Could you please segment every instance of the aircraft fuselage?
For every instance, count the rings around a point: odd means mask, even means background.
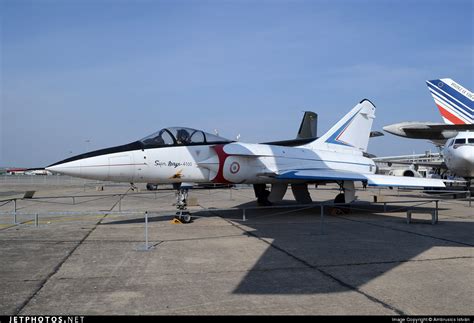
[[[457,136],[451,139],[447,142],[443,151],[444,159],[447,167],[454,173],[458,176],[469,178],[474,178],[474,132],[460,132]]]
[[[302,147],[287,147],[259,144],[248,144],[234,142],[225,144],[163,147],[146,149],[138,149],[105,154],[57,163],[46,169],[73,176],[99,180],[140,183],[175,183],[184,182],[245,183],[250,184],[279,182],[273,179],[269,175],[292,169],[329,169],[349,171],[371,174],[375,173],[375,163],[370,159],[362,156],[360,152],[349,151],[344,153],[322,150],[314,150]]]

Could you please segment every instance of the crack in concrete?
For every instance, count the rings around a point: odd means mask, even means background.
[[[41,280],[41,283],[35,291],[17,308],[13,315],[19,315],[21,312],[31,301],[41,290],[44,287],[51,277],[55,275],[59,271],[62,266],[82,243],[82,242],[86,240],[89,236],[97,227],[100,223],[107,215],[106,213],[94,226],[79,242],[78,244],[74,246],[58,264],[53,268],[52,272],[47,275],[47,277]]]
[[[423,259],[419,259],[411,260],[413,259],[405,260],[381,261],[377,262],[355,263],[340,264],[330,265],[319,265],[319,267],[329,268],[330,267],[340,267],[353,266],[374,265],[381,265],[385,264],[404,263],[418,262],[439,261],[447,260],[466,259],[474,259],[474,257],[470,256],[457,256],[459,257],[433,258]]]
[[[307,271],[315,269],[313,267],[309,268],[304,263],[303,266],[294,266],[282,267],[268,268],[244,270],[234,270],[212,271],[207,271],[203,273],[202,271],[194,272],[166,273],[158,276],[174,276],[191,275],[214,274],[226,274],[239,273],[262,272],[287,271]],[[474,257],[463,256],[465,257],[456,257],[438,258],[414,260],[404,260],[380,262],[356,263],[329,265],[320,265],[316,267],[322,268],[343,267],[351,266],[374,265],[398,263],[420,262],[431,261],[438,261],[462,259],[473,259]],[[86,279],[95,279],[114,278],[118,279],[124,277],[119,275],[108,275],[106,276],[91,276]],[[41,279],[20,279],[16,280],[7,280],[7,282],[17,282],[21,281],[26,282],[41,282]],[[60,277],[56,279],[65,281],[83,279],[80,277]],[[156,277],[156,274],[143,274],[140,276],[145,277],[149,276]]]

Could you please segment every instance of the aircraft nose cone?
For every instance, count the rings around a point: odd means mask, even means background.
[[[49,166],[45,168],[45,169],[54,173],[59,173],[65,175],[76,176],[80,176],[81,174],[81,166],[80,161],[73,161],[71,162],[57,163]]]
[[[472,147],[466,146],[466,150],[465,148],[463,152],[461,157],[468,166],[467,167],[472,170],[474,169],[474,150]]]
[[[64,169],[65,168],[61,165],[63,164],[60,164],[56,165],[52,165],[45,168],[45,169],[54,173],[62,173]]]
[[[453,156],[453,165],[457,170],[458,176],[470,177],[474,177],[474,152],[471,146],[464,145],[466,146],[461,146],[456,149],[455,156]]]
[[[383,130],[389,133],[397,135],[401,132],[400,131],[398,127],[399,126],[392,124],[394,125],[388,125],[383,127]]]
[[[45,168],[45,170],[55,173],[59,173],[61,172],[56,169],[59,169],[55,166],[49,166]]]
[[[474,155],[473,153],[469,146],[459,146],[461,147],[457,147],[457,151],[456,153],[460,161],[461,160],[464,162],[471,162],[471,164],[474,160]]]

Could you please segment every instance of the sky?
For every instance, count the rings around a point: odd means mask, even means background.
[[[295,138],[304,110],[318,112],[318,135],[321,135],[364,98],[370,99],[377,108],[373,130],[381,130],[384,125],[405,121],[443,122],[426,87],[425,80],[451,78],[472,91],[474,82],[473,0],[426,0],[396,1],[389,0],[225,1],[39,0],[0,0],[0,166],[42,167],[83,152],[132,142],[165,127],[186,126],[212,132],[216,129],[220,135],[234,140],[239,133],[241,142],[262,142]],[[369,152],[378,156],[420,153],[437,149],[427,141],[401,138],[386,133],[384,137],[372,138],[369,144]]]

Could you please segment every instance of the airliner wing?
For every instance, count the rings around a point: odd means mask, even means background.
[[[474,124],[451,125],[443,124],[427,124],[425,125],[418,125],[420,126],[413,125],[405,127],[403,129],[407,137],[419,138],[423,139],[438,139],[442,138],[444,139],[452,137],[453,133],[455,135],[460,131],[474,131]]]
[[[439,131],[446,130],[466,131],[468,131],[466,130],[473,131],[474,129],[474,124],[428,124],[429,129],[433,130],[441,130]]]
[[[395,135],[408,138],[421,139],[426,139],[434,141],[444,141],[457,135],[461,131],[474,131],[474,124],[442,124],[422,122],[404,122],[385,126],[382,128],[388,132]]]
[[[369,186],[410,187],[446,187],[442,180],[411,177],[392,176],[373,174],[366,174],[336,170],[320,169],[303,169],[301,170],[289,170],[274,176],[276,179],[287,180],[302,180],[310,182],[323,181],[367,181]]]

